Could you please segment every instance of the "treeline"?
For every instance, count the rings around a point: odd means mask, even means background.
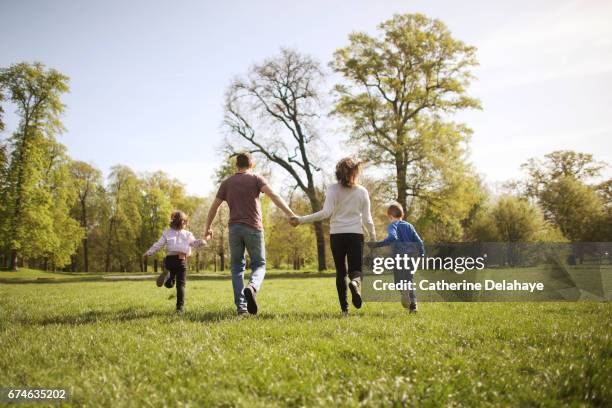
[[[343,124],[349,151],[368,161],[362,183],[369,189],[380,239],[386,228],[385,205],[392,199],[403,204],[408,218],[427,242],[482,241],[612,241],[612,181],[598,182],[606,165],[585,153],[557,151],[524,164],[525,181],[507,183],[502,194],[489,192],[468,159],[470,128],[453,120],[453,113],[465,109],[480,109],[480,102],[467,93],[476,63],[475,48],[453,37],[443,22],[417,14],[397,15],[379,25],[377,35],[358,32],[350,34],[347,45],[335,51],[329,66],[341,80],[329,89],[330,76],[322,63],[296,50],[282,49],[280,53],[256,64],[228,85],[224,105],[225,150],[228,158],[243,149],[255,155],[259,168],[287,188],[282,192],[299,215],[321,210],[326,185],[333,180],[333,163],[326,153],[324,117],[331,115]],[[68,90],[68,77],[41,64],[21,63],[0,70],[0,102],[9,101],[20,117],[19,127],[0,145],[0,263],[9,269],[20,265],[78,270],[113,271],[146,270],[140,256],[166,227],[170,211],[180,209],[191,215],[191,228],[198,236],[203,227],[210,198],[188,197],[182,184],[162,173],[136,174],[126,166],[114,166],[107,180],[90,164],[72,161],[56,137],[63,129],[60,117],[64,108],[60,96]],[[327,223],[315,223],[313,227],[288,228],[285,217],[263,200],[267,253],[270,266],[297,269],[314,266],[321,270],[328,268]],[[193,269],[226,269],[227,257],[226,207],[214,226],[217,233],[210,246],[198,252],[192,261]],[[224,160],[212,185],[232,172],[231,160]],[[335,100],[326,102],[330,91]]]

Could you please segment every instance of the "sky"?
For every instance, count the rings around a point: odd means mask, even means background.
[[[225,136],[221,126],[223,95],[232,78],[245,74],[252,65],[278,53],[281,47],[293,47],[327,64],[335,49],[347,45],[349,32],[360,31],[375,35],[377,25],[397,13],[419,12],[444,21],[455,37],[478,48],[479,67],[473,71],[477,77],[468,92],[482,101],[483,110],[459,113],[454,119],[467,123],[474,131],[470,145],[470,160],[489,185],[521,177],[520,163],[555,150],[570,149],[594,154],[597,159],[612,162],[612,2],[607,0],[467,1],[313,0],[306,2],[234,0],[220,1],[131,1],[0,0],[0,67],[23,61],[39,61],[70,76],[70,93],[62,97],[67,107],[62,120],[67,130],[59,138],[74,159],[90,162],[107,173],[114,164],[124,164],[139,172],[162,170],[184,182],[189,193],[207,195],[213,188],[212,175],[222,159],[219,150]],[[332,160],[352,152],[340,131],[322,135]],[[5,139],[18,124],[14,113],[6,112],[7,128],[0,136]]]

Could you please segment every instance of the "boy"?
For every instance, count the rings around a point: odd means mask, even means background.
[[[403,220],[404,214],[402,206],[398,203],[391,203],[386,211],[390,222],[388,226],[388,235],[383,241],[371,243],[371,247],[379,247],[392,245],[393,255],[402,254],[414,255],[415,246],[418,247],[420,256],[425,256],[425,251],[423,241],[419,236],[414,227],[409,223]],[[418,309],[416,301],[416,291],[414,287],[408,291],[402,291],[401,296],[401,302],[404,307],[409,309],[410,313],[416,313]],[[414,274],[409,270],[395,270],[393,275],[397,284],[401,279],[413,283]]]

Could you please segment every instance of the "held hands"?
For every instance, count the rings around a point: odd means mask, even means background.
[[[297,216],[291,216],[288,221],[290,225],[294,226],[292,227],[297,227],[300,223]]]
[[[208,241],[212,240],[213,236],[213,231],[212,229],[208,229],[205,234],[204,238],[207,242]]]

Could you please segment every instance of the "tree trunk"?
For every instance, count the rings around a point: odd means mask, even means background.
[[[318,271],[323,271],[327,269],[326,264],[325,243],[325,239],[323,225],[321,221],[313,223],[316,237],[317,247]]]
[[[109,234],[107,242],[106,254],[105,259],[105,272],[109,272],[110,271],[111,251],[111,246],[113,231],[114,223],[114,219],[113,217],[110,221],[109,230]]]
[[[406,171],[406,167],[401,160],[397,159],[396,162],[396,180],[397,196],[397,200],[404,210],[407,211],[407,192]]]
[[[17,265],[17,251],[13,249],[12,249],[10,253],[9,262],[9,270],[13,271],[17,271],[18,270]]]
[[[322,271],[327,269],[326,263],[325,244],[325,239],[323,226],[322,222],[314,222],[313,226],[315,233],[317,245],[317,249],[318,271]],[[321,209],[321,205],[315,191],[313,186],[308,192],[308,197],[311,205],[311,209],[314,213]]]
[[[82,241],[83,245],[83,253],[84,271],[89,273],[88,250],[88,238],[87,233],[88,235],[87,215],[86,202],[86,197],[81,200],[81,212],[82,216],[81,221],[81,225],[85,232],[85,235]]]

